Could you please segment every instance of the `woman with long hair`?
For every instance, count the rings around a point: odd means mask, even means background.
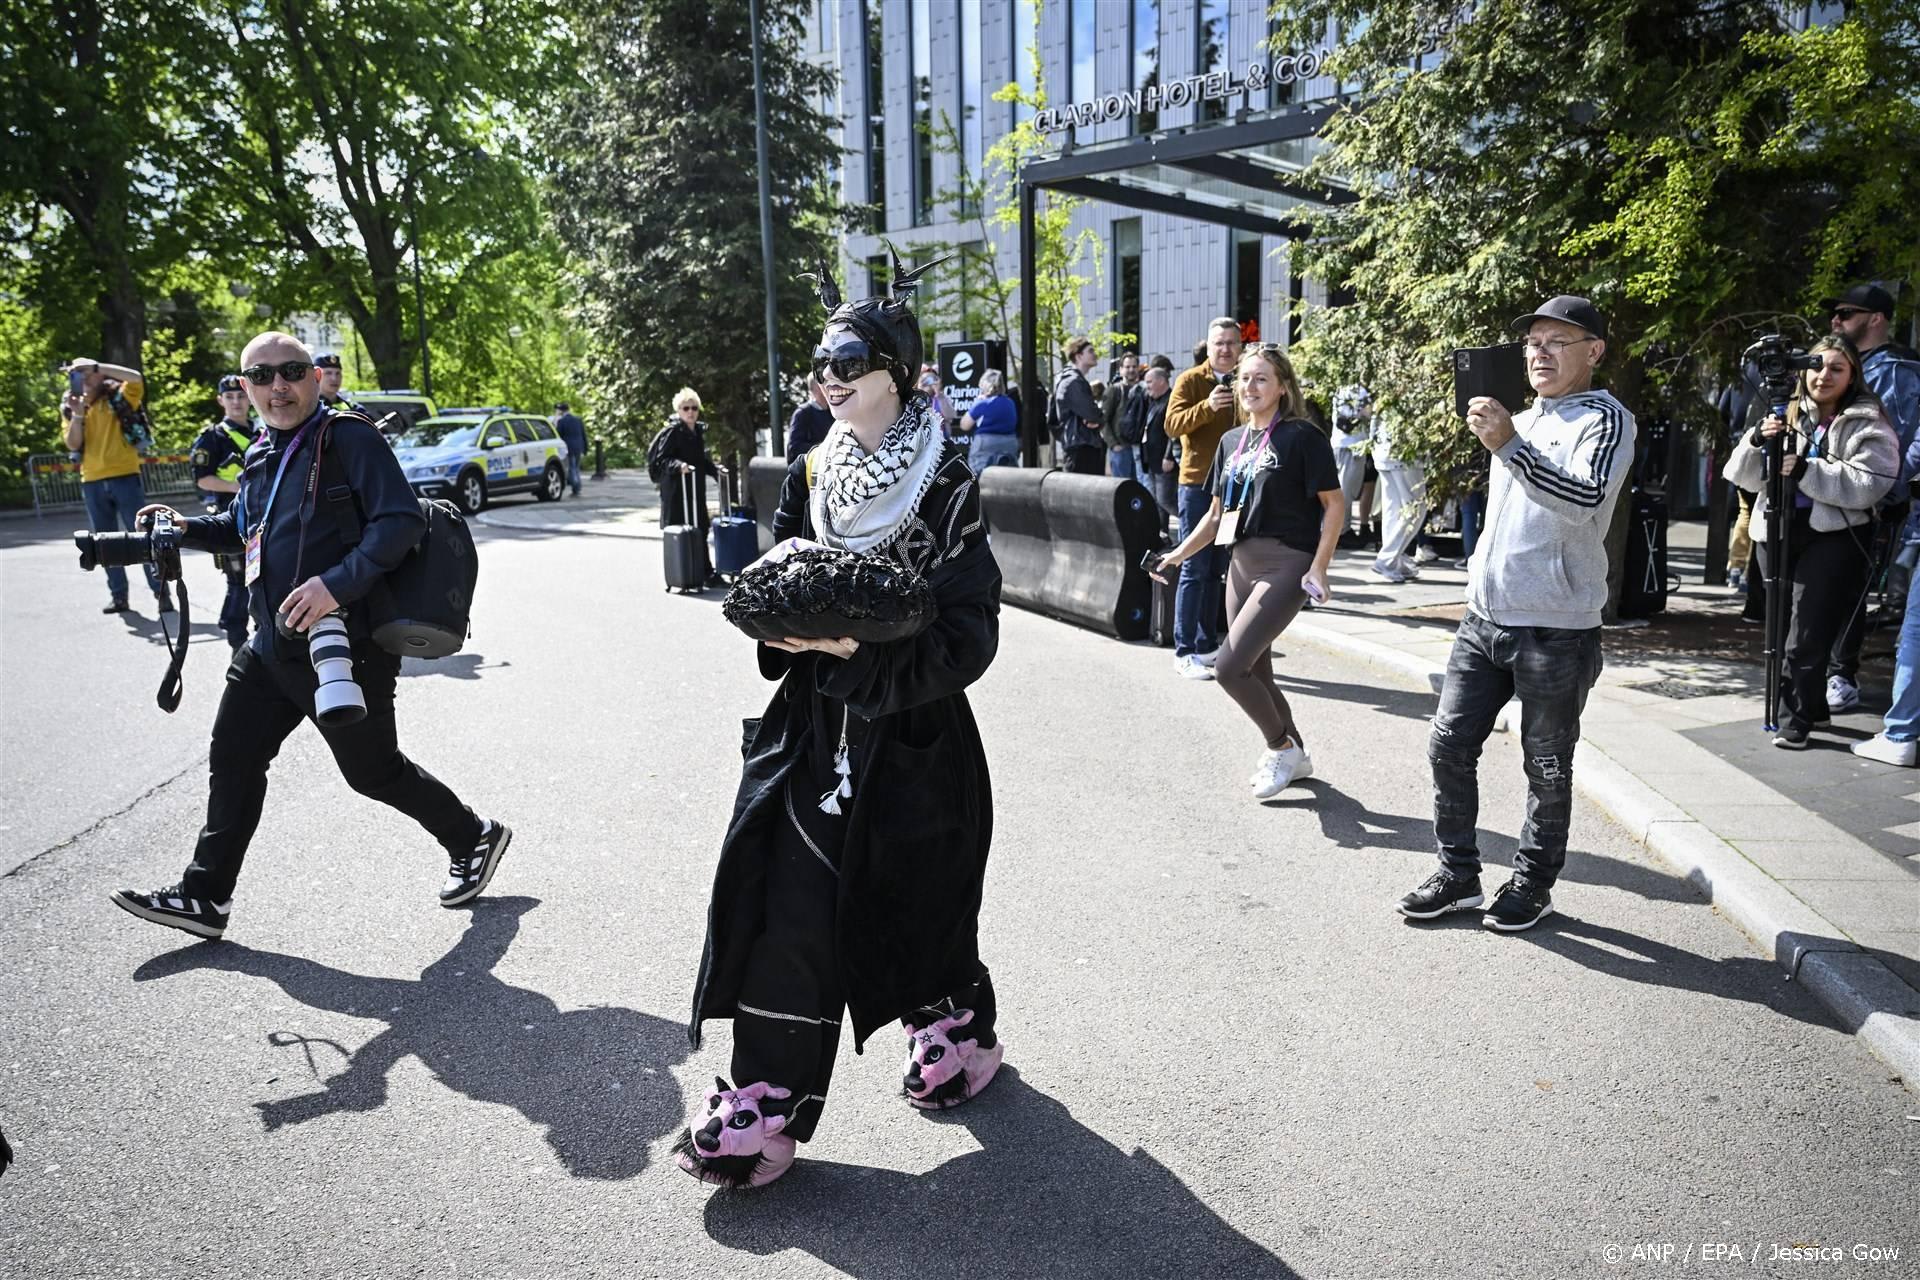
[[[904,1092],[911,1106],[929,1111],[967,1102],[991,1081],[1002,1059],[992,981],[978,954],[977,927],[991,828],[991,789],[984,751],[964,690],[984,673],[996,653],[1000,581],[963,446],[943,441],[935,408],[916,384],[923,341],[908,302],[920,271],[902,272],[897,262],[890,296],[843,305],[823,269],[821,291],[830,315],[812,363],[836,422],[823,442],[790,464],[774,529],[836,551],[884,557],[931,586],[938,614],[919,634],[886,643],[794,638],[758,645],[760,671],[781,684],[761,719],[746,723],[744,771],[716,874],[689,1032],[696,1049],[707,1018],[733,1020],[732,1082],[702,1091],[677,1149],[679,1167],[710,1184],[760,1187],[784,1173],[821,1118],[845,1017],[858,1050],[879,1027],[898,1021],[909,1039]]]
[[[1254,797],[1265,800],[1312,773],[1312,765],[1285,694],[1275,682],[1270,648],[1310,596],[1321,602],[1331,597],[1326,573],[1346,518],[1346,505],[1329,439],[1308,420],[1304,397],[1287,355],[1277,344],[1247,348],[1238,365],[1237,390],[1249,422],[1223,436],[1206,486],[1213,497],[1208,512],[1186,538],[1155,565],[1155,578],[1216,542],[1230,548],[1227,594],[1229,632],[1214,666],[1215,679],[1260,730],[1266,744],[1250,780]]]
[[[1723,472],[1730,482],[1755,494],[1751,524],[1760,571],[1770,591],[1777,584],[1786,593],[1788,616],[1775,746],[1786,749],[1805,749],[1811,729],[1831,721],[1826,699],[1826,664],[1833,643],[1869,585],[1872,508],[1901,475],[1896,435],[1878,398],[1864,386],[1859,355],[1848,340],[1836,334],[1821,338],[1808,351],[1820,364],[1803,372],[1784,419],[1771,413],[1736,445]],[[1787,511],[1774,512],[1766,494],[1764,453],[1775,439],[1781,443],[1781,470],[1792,496]],[[1781,565],[1770,563],[1765,534],[1773,520],[1783,520],[1786,551]]]

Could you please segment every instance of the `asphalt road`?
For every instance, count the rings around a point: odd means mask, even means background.
[[[1596,1276],[1664,1272],[1800,1274],[1774,1247],[1841,1249],[1822,1274],[1920,1276],[1920,1128],[1910,1094],[1729,924],[1582,801],[1557,916],[1530,935],[1499,937],[1466,920],[1411,927],[1389,905],[1430,870],[1424,692],[1294,645],[1280,664],[1308,732],[1320,777],[1263,806],[1243,793],[1258,743],[1222,693],[1173,678],[1167,656],[1008,610],[999,658],[974,695],[996,781],[997,836],[982,928],[1012,1068],[974,1105],[935,1119],[898,1099],[901,1046],[882,1034],[861,1058],[844,1045],[831,1108],[795,1172],[763,1193],[712,1196],[670,1166],[686,1092],[727,1067],[725,1024],[692,1056],[683,1033],[715,853],[737,774],[739,726],[772,692],[711,598],[667,597],[653,541],[483,531],[483,575],[470,652],[401,681],[402,742],[418,760],[519,833],[488,897],[468,911],[439,908],[440,851],[406,820],[349,792],[310,727],[283,749],[225,943],[203,945],[123,916],[104,895],[176,879],[203,811],[205,742],[222,670],[219,637],[193,647],[185,706],[170,718],[151,704],[165,656],[140,624],[96,615],[106,590],[38,529],[0,529],[0,733],[6,790],[0,886],[0,1119],[19,1161],[0,1181],[0,1275],[15,1280],[91,1277],[811,1277]],[[1490,860],[1509,857],[1524,795],[1515,743],[1496,735],[1482,768]],[[202,560],[193,579],[211,621],[219,580]]]

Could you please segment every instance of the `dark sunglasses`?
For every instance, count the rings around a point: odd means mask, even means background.
[[[887,357],[874,353],[866,342],[857,340],[836,344],[831,350],[817,346],[813,352],[811,368],[815,381],[822,381],[830,373],[834,380],[843,384],[852,384],[873,371],[891,369],[895,363]]]
[[[276,365],[261,364],[247,367],[240,372],[251,384],[259,386],[270,386],[277,375],[289,383],[297,383],[307,378],[315,365],[308,361],[290,360]]]
[[[1832,318],[1836,318],[1845,321],[1849,320],[1858,315],[1869,314],[1868,310],[1861,308],[1837,307],[1830,313]]]

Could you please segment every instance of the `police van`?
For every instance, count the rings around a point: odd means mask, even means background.
[[[566,491],[566,447],[549,421],[508,409],[490,408],[465,411],[449,411],[420,421],[394,440],[395,453],[415,493],[422,496],[449,498],[466,514],[476,514],[502,493],[531,492],[542,501],[558,501]]]

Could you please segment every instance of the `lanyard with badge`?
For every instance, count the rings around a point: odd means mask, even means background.
[[[300,429],[281,456],[280,463],[259,520],[246,535],[244,581],[250,587],[259,579],[262,567],[262,546],[266,528],[278,490],[289,463],[304,439],[311,424]],[[236,495],[237,520],[244,520],[245,509],[242,499]]]
[[[1250,494],[1253,473],[1263,452],[1271,451],[1273,430],[1280,420],[1277,414],[1262,434],[1261,452],[1256,452],[1245,471],[1241,472],[1240,463],[1252,434],[1250,427],[1243,430],[1242,438],[1233,456],[1227,464],[1223,494],[1221,500],[1222,512],[1214,540],[1216,546],[1229,547],[1233,545],[1237,537],[1241,506]],[[1235,500],[1234,483],[1237,477],[1240,481],[1239,504]]]

